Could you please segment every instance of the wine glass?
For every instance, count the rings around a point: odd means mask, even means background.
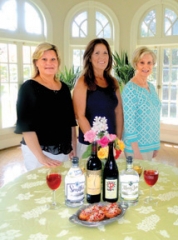
[[[147,203],[151,203],[156,204],[157,202],[157,201],[154,197],[153,199],[152,192],[152,186],[155,185],[158,179],[159,174],[158,169],[153,166],[152,167],[144,168],[144,179],[146,183],[146,184],[150,186],[150,191],[149,196],[145,198],[144,202]]]
[[[139,175],[139,177],[141,177],[143,169],[141,165],[139,164],[141,163],[135,163],[133,164],[133,168]]]
[[[53,167],[49,169],[46,176],[46,181],[49,188],[53,190],[53,198],[52,202],[49,206],[50,209],[57,209],[59,207],[57,203],[56,204],[55,193],[56,189],[58,189],[61,183],[62,179],[62,177],[60,173],[59,168],[55,167]]]

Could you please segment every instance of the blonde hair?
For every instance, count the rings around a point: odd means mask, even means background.
[[[39,75],[39,71],[36,65],[36,61],[41,58],[45,51],[52,50],[56,53],[57,58],[59,67],[61,63],[61,61],[59,55],[59,54],[58,50],[56,46],[50,43],[46,42],[39,44],[36,48],[32,56],[33,70],[32,74],[32,78],[34,78]]]
[[[153,65],[157,64],[156,63],[156,56],[154,52],[150,49],[147,47],[143,46],[138,48],[134,51],[132,58],[132,65],[135,70],[136,68],[136,66],[139,61],[144,55],[149,54],[152,56],[153,61]]]

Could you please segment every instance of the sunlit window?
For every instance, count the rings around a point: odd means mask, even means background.
[[[111,27],[108,20],[102,13],[98,12],[96,12],[96,35],[97,37],[106,38],[111,38]]]
[[[74,20],[73,19],[72,28],[72,37],[79,37],[84,38],[86,37],[88,32],[87,29],[87,12],[85,12],[87,11],[83,12],[76,16]]]
[[[162,88],[162,117],[168,119],[172,119],[176,120],[178,116],[178,48],[165,48],[163,51],[163,69]]]
[[[15,109],[17,95],[18,87],[18,81],[17,60],[17,45],[13,44],[0,43],[0,82],[1,102],[1,106],[2,120],[1,118],[2,124],[2,128],[4,128],[9,127],[14,125],[16,120],[16,107]]]
[[[155,36],[156,32],[156,12],[153,10],[149,12],[144,19],[141,25],[141,37],[151,37]]]
[[[25,28],[27,32],[31,33],[40,34],[42,33],[42,29],[41,20],[38,13],[34,7],[27,3],[25,3]]]
[[[26,80],[31,78],[32,72],[32,54],[37,43],[37,33],[38,35],[38,42],[44,41],[44,36],[45,28],[42,14],[34,4],[30,1],[4,0],[0,0],[0,37],[2,36],[2,39],[0,38],[0,131],[14,126],[16,122],[16,102],[18,90],[20,85]],[[4,40],[4,32],[9,36],[8,40]],[[11,35],[9,34],[9,30],[14,31],[11,40]],[[30,33],[30,41],[27,40],[29,36]]]
[[[172,35],[178,35],[178,18],[177,14],[173,11],[169,9],[165,9],[165,14],[164,27],[164,31],[165,35],[169,36]]]
[[[35,46],[23,46],[23,79],[24,81],[28,79],[32,76],[32,55],[35,50]]]
[[[77,70],[79,68],[81,71],[83,64],[83,59],[84,49],[74,49],[73,52],[73,62],[74,70]]]
[[[0,6],[0,27],[1,29],[5,29],[9,30],[14,31],[17,29],[17,18],[16,1],[14,0],[9,0],[5,2],[4,3],[4,4]]]

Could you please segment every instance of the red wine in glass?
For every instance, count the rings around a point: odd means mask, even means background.
[[[149,197],[146,197],[144,201],[146,203],[155,203],[156,205],[157,201],[152,197],[152,192],[151,192],[153,184],[154,185],[155,185],[158,179],[159,174],[158,170],[150,167],[149,169],[145,169],[144,172],[144,179],[146,183],[146,184],[150,186],[150,193]]]
[[[50,188],[53,190],[55,190],[60,186],[61,182],[62,178],[61,180],[61,175],[57,173],[52,173],[48,175],[47,174],[46,179],[49,189]]]
[[[58,189],[61,183],[62,179],[62,177],[59,171],[59,168],[55,167],[57,168],[52,168],[47,172],[46,179],[47,184],[49,188],[53,190],[53,200],[49,207],[52,209],[56,209],[58,208],[58,204],[56,202],[55,197],[55,193],[56,189]]]
[[[144,178],[146,183],[150,186],[156,185],[154,184],[156,183],[158,179],[158,175],[159,175],[157,170],[145,170],[144,173]]]

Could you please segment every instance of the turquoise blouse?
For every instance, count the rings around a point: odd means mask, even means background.
[[[130,81],[125,85],[122,94],[123,107],[124,117],[124,125],[123,140],[125,144],[125,152],[133,153],[131,145],[132,142],[138,142],[140,152],[149,152],[154,150],[158,150],[160,147],[160,114],[161,104],[157,94],[154,85],[148,81],[149,87],[150,92],[144,88],[140,87],[136,84]]]

